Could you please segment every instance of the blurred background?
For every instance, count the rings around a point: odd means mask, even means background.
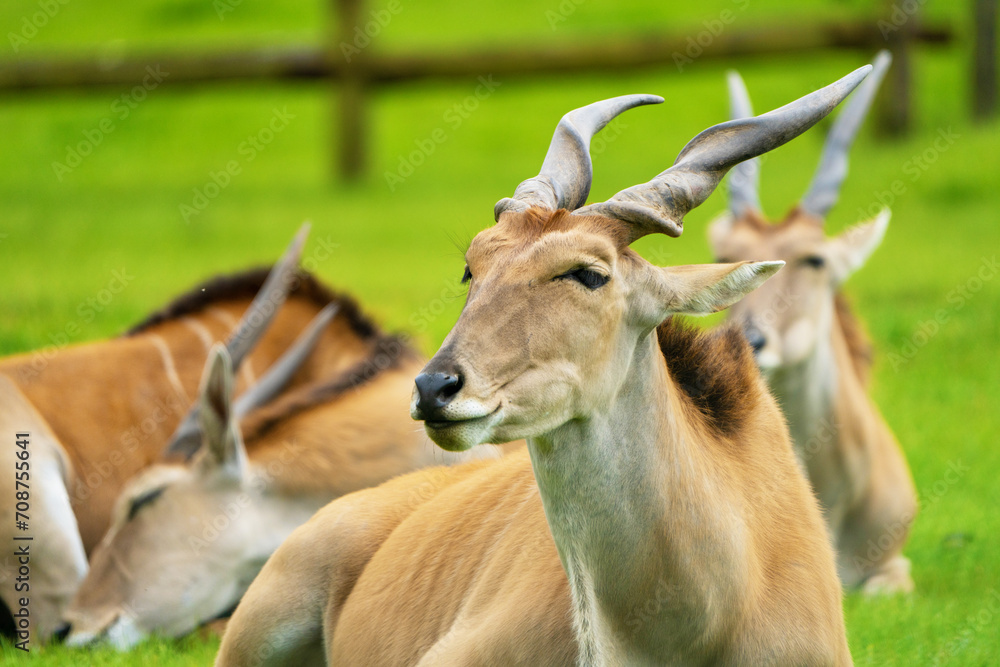
[[[599,99],[637,92],[661,94],[667,103],[626,113],[594,141],[594,201],[603,199],[668,167],[684,144],[702,129],[728,118],[724,71],[739,68],[759,113],[785,104],[869,62],[881,47],[896,57],[875,109],[851,152],[851,172],[829,221],[831,234],[891,206],[893,220],[883,246],[845,288],[877,344],[875,397],[909,457],[923,506],[906,553],[913,561],[916,594],[880,600],[846,599],[849,635],[857,664],[995,664],[1000,654],[1000,577],[997,397],[1000,393],[1000,292],[996,281],[1000,215],[1000,124],[996,115],[996,1],[706,0],[699,2],[560,0],[493,2],[359,0],[4,0],[0,16],[0,354],[48,350],[116,334],[207,276],[273,262],[304,219],[314,224],[303,264],[335,287],[353,293],[387,328],[408,334],[425,354],[433,352],[453,324],[464,299],[462,251],[477,231],[492,223],[492,205],[537,171],[561,114]],[[780,218],[802,196],[817,165],[827,122],[764,159],[761,200],[771,218]],[[688,217],[682,239],[646,238],[635,247],[655,264],[712,262],[705,238],[706,223],[726,207],[723,189]],[[212,659],[214,640],[191,639],[146,648],[152,664],[200,664]],[[56,647],[32,657],[66,665],[67,655]],[[944,483],[949,466],[962,470],[956,483]],[[109,654],[101,664],[139,664]]]

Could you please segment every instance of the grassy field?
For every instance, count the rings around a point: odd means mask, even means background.
[[[175,294],[210,274],[274,260],[304,218],[315,225],[307,252],[324,280],[356,294],[387,327],[412,333],[423,350],[431,354],[454,322],[461,300],[462,246],[492,220],[492,204],[536,171],[560,114],[597,99],[638,91],[662,94],[667,104],[631,112],[612,128],[595,158],[594,200],[658,174],[696,132],[725,118],[724,64],[696,61],[679,74],[675,67],[570,79],[504,80],[464,118],[448,112],[475,93],[478,82],[400,86],[379,92],[373,105],[371,171],[367,181],[352,187],[331,179],[331,108],[337,92],[318,85],[172,87],[168,78],[137,101],[127,89],[5,97],[0,103],[3,154],[0,181],[0,354],[113,336]],[[992,665],[1000,661],[1000,513],[998,426],[1000,299],[995,263],[1000,239],[1000,124],[972,125],[968,120],[968,45],[965,41],[949,49],[921,50],[916,60],[917,128],[905,141],[885,142],[863,133],[852,153],[853,170],[830,221],[833,233],[890,203],[895,214],[883,247],[847,286],[880,351],[873,392],[908,455],[923,505],[907,549],[918,590],[910,596],[876,600],[847,597],[846,610],[851,645],[858,665]],[[700,32],[725,9],[736,12],[732,26],[857,14],[869,3],[711,0],[675,8],[648,0],[618,3],[563,3],[565,20],[549,25],[559,3],[465,3],[447,0],[410,5],[406,2],[371,47],[386,50],[511,41],[577,40],[634,26]],[[9,37],[0,41],[0,58],[85,49],[111,55],[129,49],[322,40],[328,2],[244,0],[221,18],[208,0],[144,0],[124,6],[111,0],[69,1],[14,53]],[[738,62],[759,111],[779,106],[860,66],[862,55],[842,54]],[[47,665],[209,665],[215,640],[156,641],[129,655],[48,648],[26,657],[0,644],[0,661]],[[823,142],[822,126],[769,156],[763,171],[763,203],[777,218],[806,188]],[[726,205],[719,194],[689,216],[683,239],[646,238],[636,247],[660,265],[711,261],[704,235],[706,222]],[[12,0],[0,6],[2,33],[21,34],[23,18],[39,10],[36,0]],[[184,211],[231,160],[241,171],[196,215]],[[388,181],[421,145],[445,135],[401,183]],[[251,158],[244,143],[273,120],[283,128]],[[965,4],[930,3],[929,13],[950,16],[965,32]],[[74,168],[67,153],[89,137],[102,137]],[[125,289],[109,294],[115,271],[128,277]]]

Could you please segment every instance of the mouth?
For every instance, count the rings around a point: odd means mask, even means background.
[[[424,420],[425,426],[428,428],[438,432],[457,427],[479,424],[491,418],[499,412],[501,407],[499,404],[494,410],[489,413],[480,416],[462,419],[446,420]]]

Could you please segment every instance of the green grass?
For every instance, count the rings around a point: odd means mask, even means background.
[[[315,257],[323,239],[336,247],[315,269],[326,281],[355,293],[389,328],[412,332],[422,350],[431,354],[452,325],[460,306],[461,246],[492,220],[492,204],[537,170],[556,120],[566,109],[630,91],[663,94],[667,104],[626,114],[615,139],[595,159],[595,200],[665,169],[689,137],[726,116],[722,63],[697,61],[681,75],[672,67],[598,76],[506,81],[456,128],[444,114],[476,89],[476,83],[402,85],[378,92],[371,110],[371,176],[358,186],[332,180],[331,108],[337,94],[319,85],[228,85],[156,88],[122,120],[112,105],[125,89],[9,96],[0,101],[4,159],[0,164],[0,354],[44,348],[72,322],[81,328],[73,343],[114,335],[177,292],[210,274],[274,260],[304,218],[315,224],[306,255]],[[866,131],[852,151],[852,171],[831,221],[831,232],[858,221],[898,179],[903,185],[885,244],[847,287],[880,350],[874,394],[906,451],[924,504],[908,545],[917,591],[911,596],[878,600],[846,599],[850,642],[858,665],[990,665],[1000,660],[1000,581],[1000,533],[996,400],[999,388],[1000,290],[994,278],[963,298],[955,295],[998,250],[1000,124],[974,126],[968,121],[967,43],[944,49],[922,49],[916,60],[916,130],[902,142],[877,141]],[[245,1],[221,21],[207,0],[147,0],[125,6],[111,0],[69,1],[21,51],[22,55],[86,49],[173,48],[322,39],[326,31],[326,3]],[[372,49],[441,48],[448,45],[582,39],[631,27],[697,31],[734,2],[717,0],[674,7],[650,1],[582,4],[552,32],[543,6],[526,0],[494,5],[441,0],[404,6]],[[833,80],[862,63],[860,55],[842,53],[738,62],[758,109],[770,109]],[[777,217],[805,190],[823,142],[822,127],[770,155],[764,165],[762,202]],[[51,648],[32,655],[31,664],[158,665],[209,664],[216,642],[192,639],[151,644],[127,656]],[[725,203],[718,195],[690,216],[683,239],[647,238],[636,247],[660,264],[711,261],[703,230]],[[801,17],[842,17],[867,11],[867,2],[799,3],[757,0],[736,18],[740,26]],[[179,211],[229,160],[241,161],[242,172],[188,224]],[[51,166],[106,118],[115,125],[99,146],[60,182]],[[448,138],[393,191],[383,175],[440,127]],[[295,117],[252,162],[245,162],[238,146],[268,123],[276,107]],[[949,320],[909,359],[890,364],[909,341],[922,342],[921,325],[943,309]],[[133,278],[92,320],[87,300],[99,297],[117,269]],[[33,0],[14,0],[0,6],[4,36],[38,7]],[[949,129],[959,137],[923,171],[912,171],[913,158],[933,149],[938,132]],[[965,24],[965,4],[930,3],[929,11]],[[934,488],[954,461],[969,468],[940,494]],[[0,58],[16,57],[0,39]],[[3,645],[0,662],[18,658]]]

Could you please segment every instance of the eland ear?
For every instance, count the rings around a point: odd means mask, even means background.
[[[224,468],[241,475],[246,463],[246,453],[233,408],[232,397],[235,380],[229,353],[222,344],[216,344],[212,349],[208,358],[199,397],[199,416],[202,434],[202,452],[201,465],[208,469]]]
[[[886,207],[872,220],[849,228],[830,241],[832,266],[835,280],[839,284],[844,282],[851,275],[863,266],[882,242],[891,217],[891,211]]]
[[[719,311],[735,303],[758,287],[784,265],[784,261],[767,261],[763,262],[743,262],[731,264],[718,264],[665,267],[659,269],[662,278],[664,318],[671,314],[705,315]]]

